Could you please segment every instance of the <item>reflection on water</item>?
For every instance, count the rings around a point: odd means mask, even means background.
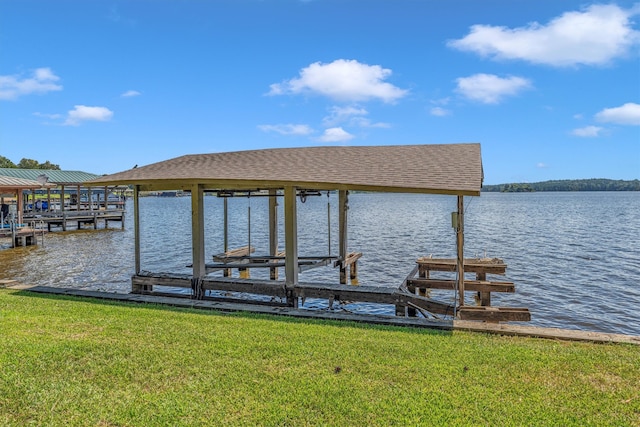
[[[640,302],[640,193],[597,193],[483,194],[480,198],[465,198],[466,256],[502,257],[508,265],[506,279],[516,283],[516,294],[492,294],[493,305],[529,307],[533,315],[530,324],[633,334],[640,335],[640,320],[635,309]],[[455,256],[455,236],[450,223],[450,212],[456,209],[456,197],[395,194],[351,194],[350,199],[348,238],[349,250],[364,252],[358,264],[358,282],[363,285],[398,286],[414,266],[418,256],[451,257]],[[44,245],[0,250],[0,279],[15,279],[24,283],[128,293],[134,268],[132,215],[127,215],[125,229],[75,231],[48,233]],[[191,263],[190,198],[141,198],[142,270],[189,273],[187,265]],[[322,196],[298,204],[299,252],[300,256],[335,255],[338,250],[337,196]],[[268,198],[229,199],[229,247],[245,246],[250,239],[258,254],[268,254]],[[223,250],[223,222],[222,199],[205,197],[205,230],[207,258]],[[325,267],[302,273],[299,280],[338,282],[337,269]],[[393,307],[381,307],[370,304],[342,304],[346,310],[393,313]],[[251,271],[251,277],[268,279],[268,268]],[[282,250],[284,233],[282,210],[280,205],[279,230]],[[316,307],[326,307],[327,301],[310,301]],[[440,298],[453,298],[452,294],[439,294]],[[251,229],[246,221],[250,207]],[[127,210],[133,212],[132,202],[128,201]],[[474,304],[473,296],[469,294],[467,303]],[[332,218],[326,217],[328,203]]]

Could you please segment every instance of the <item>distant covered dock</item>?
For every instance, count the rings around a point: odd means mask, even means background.
[[[422,312],[463,315],[465,286],[464,231],[464,196],[480,196],[483,174],[480,143],[464,144],[312,147],[253,150],[183,156],[90,180],[85,185],[130,185],[134,187],[135,273],[132,279],[132,290],[139,293],[152,292],[154,285],[191,287],[193,298],[202,299],[206,290],[236,291],[283,297],[289,306],[297,307],[299,298],[313,297],[395,304],[399,313]],[[340,284],[320,284],[299,282],[299,273],[310,261],[298,257],[297,228],[297,198],[322,191],[337,191],[339,204],[339,255],[330,260],[341,269],[341,279],[349,266],[357,261],[357,254],[347,252],[347,219],[348,195],[350,191],[433,194],[451,195],[457,198],[457,211],[452,214],[457,252],[450,268],[458,274],[450,283],[457,293],[457,305],[451,306],[431,300],[420,290],[445,285],[429,282],[428,271],[438,269],[424,259],[397,289],[368,286],[348,286],[343,279]],[[234,279],[229,277],[207,277],[212,265],[206,262],[205,248],[203,198],[205,192],[214,192],[223,198],[239,193],[269,195],[269,227],[270,249],[268,256],[254,257],[250,246],[240,253],[224,255],[251,268],[271,262],[284,266],[285,280]],[[140,223],[138,195],[143,191],[166,191],[181,190],[191,193],[192,263],[191,274],[157,274],[140,271]],[[490,307],[489,303],[479,310],[475,306],[468,312],[476,318],[492,320],[529,320],[519,311]],[[484,276],[488,270],[477,266],[467,272],[478,273],[472,287],[479,292],[510,291],[510,287],[494,287]],[[276,197],[284,197],[284,253],[278,253]]]

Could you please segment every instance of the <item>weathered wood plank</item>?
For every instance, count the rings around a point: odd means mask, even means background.
[[[204,290],[215,290],[222,291],[239,292],[262,295],[275,296],[285,298],[286,296],[286,288],[284,282],[271,280],[240,279],[230,278],[205,278],[202,285]]]
[[[590,342],[640,344],[640,336],[578,330],[574,330],[523,325],[500,324],[463,320],[440,320],[379,315],[321,311],[228,302],[194,300],[178,295],[174,297],[149,296],[91,291],[19,284],[6,284],[7,289],[12,289],[37,293],[56,294],[87,298],[96,298],[106,300],[115,300],[124,302],[161,304],[180,307],[225,311],[241,311],[306,318],[329,320],[340,320],[390,325],[468,331],[503,335]]]
[[[504,292],[511,293],[515,292],[515,286],[513,282],[499,281],[491,281],[465,280],[465,291],[488,292]],[[438,289],[451,290],[455,289],[456,284],[455,280],[443,279],[436,279],[415,278],[407,280],[407,286],[410,291],[416,288],[421,288]]]
[[[401,292],[397,292],[395,295],[395,302],[396,306],[400,305],[407,306],[412,308],[416,307],[434,314],[449,315],[453,315],[454,311],[454,306],[452,305],[441,303],[425,297],[409,293]]]
[[[505,274],[507,265],[502,260],[497,258],[485,259],[479,259],[471,258],[464,260],[464,271],[474,273]],[[456,260],[454,259],[439,259],[435,258],[421,257],[416,261],[420,268],[421,277],[423,272],[428,271],[442,271],[455,272],[457,267]]]
[[[459,308],[458,313],[460,320],[471,320],[492,322],[509,321],[531,321],[531,314],[527,308],[497,307],[471,306],[466,306]]]
[[[255,252],[255,247],[245,246],[241,247],[228,250],[225,252],[217,254],[213,256],[213,260],[217,262],[226,262],[230,259],[239,257],[243,257]]]
[[[369,286],[349,286],[342,284],[310,283],[299,283],[294,287],[294,291],[298,297],[305,298],[319,298],[365,302],[382,303],[394,304],[396,291],[394,288]]]

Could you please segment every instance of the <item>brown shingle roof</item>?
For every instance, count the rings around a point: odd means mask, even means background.
[[[195,155],[187,155],[87,181],[92,184],[139,184],[143,190],[175,189],[195,184],[202,184],[211,189],[276,188],[292,185],[303,188],[322,189],[342,189],[389,192],[407,192],[479,195],[483,180],[480,144],[468,144],[312,147],[254,150]]]

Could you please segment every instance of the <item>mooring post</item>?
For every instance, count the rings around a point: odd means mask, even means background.
[[[288,186],[284,188],[284,211],[285,233],[285,284],[287,292],[287,304],[292,307],[298,307],[298,299],[295,295],[294,287],[298,284],[298,258],[297,235],[297,213],[296,194],[297,188],[292,186]]]

